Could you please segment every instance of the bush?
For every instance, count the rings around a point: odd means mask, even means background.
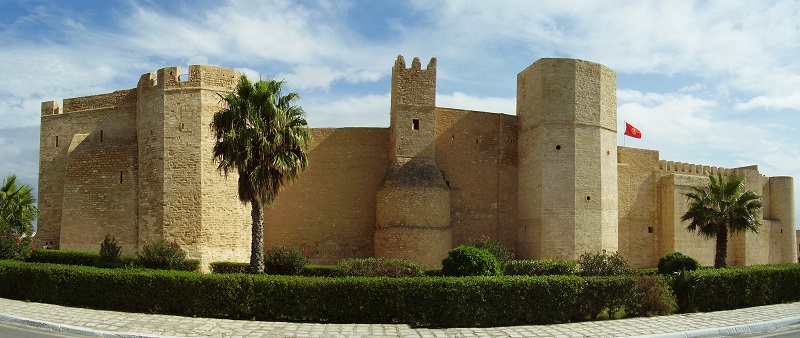
[[[211,272],[217,274],[245,274],[250,272],[249,267],[250,267],[249,263],[229,262],[211,262],[210,265]]]
[[[322,266],[306,265],[299,273],[300,276],[313,277],[335,277],[340,276],[339,270],[337,266]]]
[[[701,269],[679,273],[672,279],[673,287],[682,312],[701,311],[716,311],[771,304],[800,301],[800,264],[782,264],[780,265],[765,265],[718,269]]]
[[[570,275],[575,273],[576,269],[576,265],[574,262],[562,260],[516,260],[508,262],[504,268],[504,274],[509,275],[526,275],[530,276],[541,275]]]
[[[24,237],[7,225],[0,221],[0,259],[6,259],[25,260],[31,255],[32,251],[31,242],[29,237]]]
[[[678,309],[676,297],[670,288],[667,282],[663,277],[653,276],[639,276],[637,282],[637,287],[641,297],[640,306],[638,310],[638,315],[643,316],[649,316],[668,315],[673,313]]]
[[[36,248],[38,249],[33,249],[31,256],[25,261],[40,263],[49,263],[70,265],[91,266],[96,266],[99,259],[99,253],[91,251],[63,250],[57,250]]]
[[[479,239],[470,241],[467,245],[482,249],[488,250],[496,259],[500,264],[502,268],[506,264],[516,258],[513,252],[501,243],[491,240],[489,236],[484,235]]]
[[[177,269],[184,270],[190,268],[185,264],[186,255],[185,251],[175,242],[168,242],[163,239],[149,245],[144,246],[140,255],[140,262],[145,268],[170,270]]]
[[[679,252],[672,252],[660,258],[657,266],[659,274],[667,275],[682,271],[690,271],[697,270],[700,266],[699,262],[695,259]]]
[[[379,278],[344,277],[332,278],[239,274],[201,274],[178,271],[107,269],[49,264],[33,264],[10,260],[0,261],[0,297],[71,306],[120,311],[253,320],[334,323],[405,323],[414,326],[451,327],[481,327],[560,323],[591,318],[654,314],[670,308],[663,277],[617,276],[529,276]],[[749,306],[800,301],[800,264],[733,269],[698,270],[686,273],[697,276],[697,301],[699,309],[718,310],[738,306]],[[662,295],[649,299],[648,294]]]
[[[604,250],[599,253],[586,253],[581,255],[578,261],[578,265],[580,268],[580,274],[587,276],[609,276],[625,274],[628,269],[626,260],[617,252],[609,254]]]
[[[116,243],[115,238],[107,234],[101,244],[100,248],[98,264],[99,267],[119,267],[121,264],[119,259],[121,250],[120,246]]]
[[[377,277],[383,276],[388,277],[415,277],[424,276],[425,272],[423,266],[418,263],[409,260],[399,259],[377,258],[354,258],[340,261],[337,266],[341,275],[346,276]]]
[[[308,258],[304,251],[298,248],[284,246],[274,246],[266,252],[265,259],[265,270],[267,274],[290,275],[297,275],[308,263]]]
[[[442,265],[442,273],[446,276],[494,276],[500,274],[500,265],[495,257],[487,249],[481,249],[468,245],[462,245],[452,250],[448,253],[448,257],[443,260]]]

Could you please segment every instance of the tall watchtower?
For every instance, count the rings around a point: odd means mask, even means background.
[[[436,59],[432,58],[426,69],[422,69],[419,58],[414,58],[411,68],[407,68],[403,57],[399,55],[392,72],[390,127],[390,168],[377,194],[376,207],[376,228],[374,238],[374,256],[379,257],[411,259],[431,267],[440,265],[441,261],[452,247],[452,235],[450,225],[450,192],[435,162],[435,106],[436,84]]]
[[[600,64],[574,59],[540,59],[518,74],[517,108],[519,140],[518,146],[519,162],[518,195],[519,253],[522,258],[549,258],[575,260],[584,252],[595,252],[603,249],[616,251],[618,246],[617,230],[618,222],[616,120],[616,95],[615,72]]]

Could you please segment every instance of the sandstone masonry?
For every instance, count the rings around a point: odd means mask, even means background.
[[[764,197],[762,232],[732,235],[729,247],[729,265],[797,262],[798,250],[792,177],[764,177],[755,166],[729,169],[661,160],[657,151],[616,146],[616,73],[601,64],[571,59],[540,59],[518,75],[517,113],[510,115],[436,107],[436,58],[424,68],[416,57],[409,68],[401,55],[392,67],[390,128],[312,128],[313,142],[309,148],[309,167],[293,185],[286,187],[265,214],[265,246],[288,244],[306,248],[315,264],[331,264],[345,258],[373,256],[410,259],[436,267],[451,248],[484,235],[515,249],[521,259],[576,259],[581,253],[603,250],[619,251],[635,267],[653,267],[661,255],[678,250],[699,259],[704,266],[713,264],[714,242],[688,232],[679,217],[688,209],[684,193],[707,182],[708,174],[745,176],[746,187]],[[135,253],[158,239],[174,240],[183,246],[191,258],[201,259],[205,271],[211,261],[248,261],[250,237],[249,208],[236,199],[236,177],[221,177],[211,156],[214,139],[209,128],[212,114],[221,108],[218,94],[232,91],[240,74],[230,69],[191,65],[186,75],[176,66],[143,75],[134,89],[64,100],[62,109],[56,101],[42,102],[38,242],[52,241],[61,249],[97,250],[106,233],[116,237],[124,252]]]

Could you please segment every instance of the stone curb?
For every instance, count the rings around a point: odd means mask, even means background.
[[[30,327],[43,329],[58,332],[83,335],[91,337],[108,337],[131,338],[163,338],[164,336],[143,335],[134,333],[102,331],[93,329],[62,324],[52,323],[44,321],[40,321],[19,317],[4,314],[0,314],[0,322],[5,322]]]
[[[735,335],[739,335],[755,333],[774,330],[791,325],[800,324],[800,316],[775,320],[759,323],[754,323],[718,328],[702,329],[684,332],[638,336],[634,338],[688,338],[711,337],[727,337]]]

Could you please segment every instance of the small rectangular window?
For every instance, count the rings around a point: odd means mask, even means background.
[[[121,185],[123,182],[123,171],[120,171],[119,182]]]
[[[100,130],[100,142],[103,142],[104,136],[103,130]]]
[[[55,136],[55,147],[59,147],[59,137],[57,136]]]
[[[653,227],[648,227],[647,230],[648,228],[648,233],[653,233]]]
[[[419,130],[420,126],[420,120],[418,119],[412,119],[412,129],[415,130]]]

